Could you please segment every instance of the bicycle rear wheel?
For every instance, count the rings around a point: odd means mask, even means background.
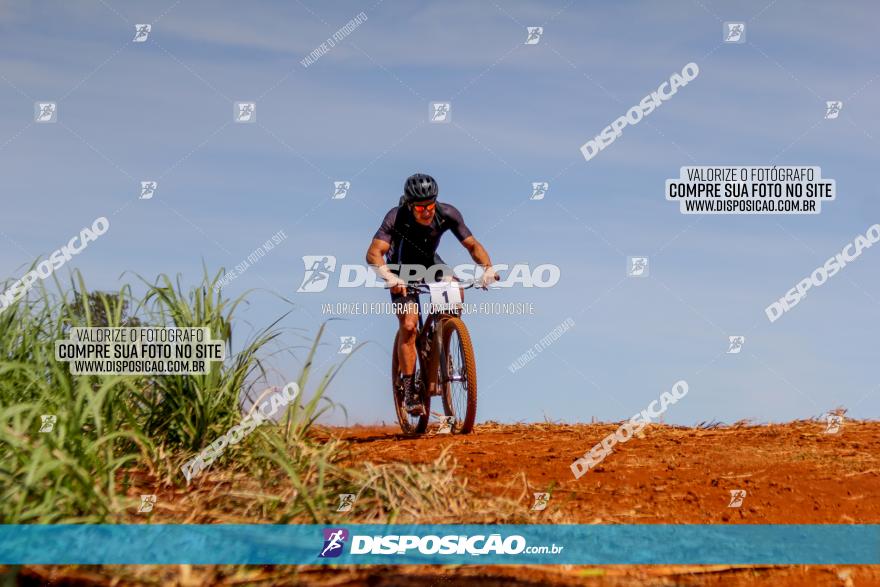
[[[414,382],[421,397],[425,410],[423,416],[412,416],[405,409],[404,395],[398,384],[399,375],[398,366],[398,335],[396,333],[392,350],[392,366],[391,370],[393,399],[398,420],[404,434],[423,434],[427,428],[430,416],[430,398],[426,392],[417,360],[414,375]]]
[[[439,386],[445,414],[454,418],[452,430],[455,433],[466,434],[471,432],[476,418],[477,400],[477,384],[476,367],[473,346],[466,326],[460,318],[450,317],[443,320],[443,352],[440,363]]]

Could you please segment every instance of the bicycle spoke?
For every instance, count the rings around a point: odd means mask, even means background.
[[[449,348],[446,349],[447,357],[447,375],[449,390],[449,403],[456,419],[456,425],[460,424],[466,414],[468,393],[467,380],[464,371],[464,363],[462,354],[461,343],[457,333],[454,332],[449,341]]]

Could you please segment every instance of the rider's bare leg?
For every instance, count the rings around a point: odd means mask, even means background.
[[[405,312],[399,313],[397,315],[399,321],[398,342],[398,347],[397,349],[400,374],[405,375],[410,375],[414,374],[416,361],[416,341],[418,325],[418,306],[414,303],[407,303]]]

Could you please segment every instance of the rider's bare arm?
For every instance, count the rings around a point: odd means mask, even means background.
[[[487,251],[475,237],[470,236],[461,241],[462,246],[466,249],[474,261],[479,264],[485,269],[489,268],[492,264]]]
[[[493,281],[499,279],[492,268],[492,264],[488,253],[478,240],[471,235],[461,241],[462,246],[467,250],[473,260],[484,268],[483,285],[484,287]]]
[[[396,285],[391,289],[395,293],[403,293],[397,289],[403,289],[397,283],[401,280],[392,273],[385,263],[385,255],[390,248],[390,243],[379,239],[373,238],[366,254],[366,261],[377,273],[381,277],[390,285]]]

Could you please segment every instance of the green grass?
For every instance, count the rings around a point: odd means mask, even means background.
[[[239,345],[240,349],[233,352],[233,324],[236,311],[249,294],[230,301],[214,288],[223,271],[187,289],[164,274],[151,283],[141,278],[147,292],[140,298],[133,297],[131,286],[125,285],[115,292],[89,292],[81,275],[74,272],[68,285],[39,282],[27,296],[0,312],[0,523],[111,522],[132,509],[130,501],[119,488],[122,472],[137,468],[171,484],[182,483],[178,466],[241,420],[239,394],[251,377],[264,373],[262,358],[281,332],[277,321]],[[66,338],[72,326],[118,326],[131,325],[209,327],[213,338],[222,340],[227,348],[227,361],[211,363],[207,374],[184,376],[111,376],[71,375],[68,364],[54,360],[54,341]],[[327,372],[306,402],[302,393],[288,409],[284,427],[263,426],[258,435],[262,440],[259,456],[285,466],[292,475],[307,466],[288,454],[294,446],[303,447],[308,429],[330,405],[323,395],[339,366]],[[307,383],[323,327],[312,345],[299,381],[302,390]],[[39,433],[42,414],[57,416],[53,432]],[[225,456],[212,467],[218,469],[229,459]],[[299,500],[306,509],[313,507],[306,498]],[[314,458],[328,458],[319,452]]]

